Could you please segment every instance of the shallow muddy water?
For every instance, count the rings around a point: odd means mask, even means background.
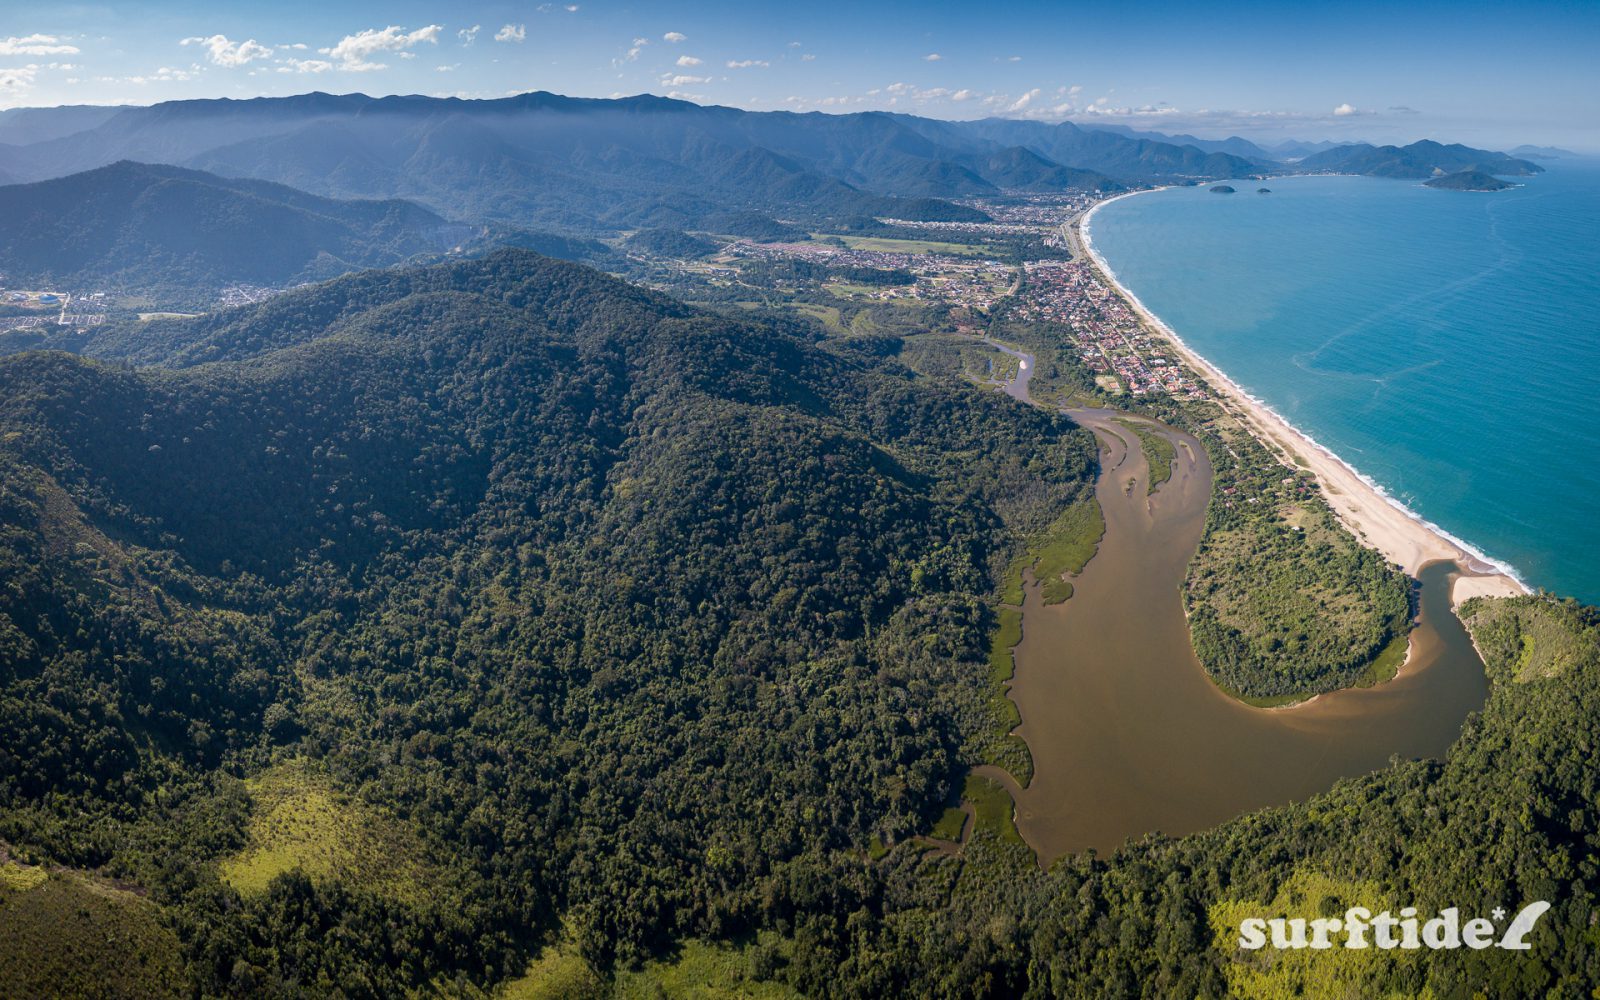
[[[1045,606],[1035,585],[1028,587],[1012,697],[1024,719],[1018,730],[1034,754],[1035,777],[1028,789],[1015,789],[1018,828],[1043,861],[1090,847],[1104,851],[1150,831],[1179,835],[1212,826],[1254,808],[1303,799],[1331,787],[1338,779],[1384,767],[1391,757],[1440,756],[1456,738],[1468,713],[1482,706],[1488,690],[1482,664],[1448,602],[1454,563],[1431,563],[1421,573],[1420,616],[1407,662],[1396,679],[1373,688],[1335,692],[1291,708],[1267,710],[1245,706],[1212,684],[1192,652],[1179,589],[1201,535],[1211,488],[1211,468],[1201,444],[1180,432],[1163,429],[1178,448],[1171,481],[1146,496],[1146,464],[1135,435],[1106,411],[1077,411],[1072,416],[1094,429],[1106,449],[1097,490],[1108,527],[1099,551],[1075,582],[1075,596],[1059,606]]]

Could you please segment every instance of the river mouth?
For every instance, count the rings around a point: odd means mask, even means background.
[[[1246,706],[1212,683],[1193,653],[1180,590],[1202,533],[1213,482],[1205,449],[1188,434],[1160,427],[1177,449],[1171,480],[1146,496],[1146,465],[1137,437],[1109,410],[1072,411],[1102,442],[1102,470],[1096,486],[1107,527],[1099,551],[1074,581],[1074,596],[1060,605],[1045,605],[1035,584],[1026,590],[1022,641],[1015,649],[1016,671],[1010,694],[1024,720],[1017,730],[1032,750],[1035,775],[1028,789],[1013,789],[1018,829],[1043,861],[1091,848],[1104,852],[1149,832],[1180,835],[1217,825],[1252,809],[1306,799],[1344,778],[1380,769],[1392,758],[1440,756],[1454,742],[1467,715],[1482,706],[1489,690],[1484,668],[1464,627],[1450,609],[1450,584],[1459,567],[1449,562],[1430,563],[1420,572],[1420,612],[1408,659],[1396,679],[1372,688],[1334,692],[1293,707],[1267,710]]]

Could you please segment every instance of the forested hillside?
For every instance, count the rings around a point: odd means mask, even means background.
[[[0,993],[141,996],[475,996],[511,980],[534,995],[634,995],[699,974],[735,995],[887,996],[1570,995],[1600,979],[1592,947],[1600,785],[1600,624],[1593,610],[1544,598],[1475,602],[1465,609],[1495,682],[1447,761],[1403,761],[1301,804],[1262,811],[1179,841],[1153,834],[1109,857],[1069,856],[1044,873],[1015,833],[999,786],[967,785],[976,812],[962,846],[934,850],[926,840],[990,739],[992,592],[1017,546],[1087,494],[1094,444],[1065,418],[900,367],[892,337],[819,341],[808,326],[711,315],[572,265],[509,249],[446,267],[361,273],[216,316],[104,329],[77,355],[34,351],[0,363]],[[1245,959],[1232,945],[1240,918],[1264,910],[1318,916],[1353,904],[1487,912],[1552,901],[1528,956],[1467,950]]]
[[[109,333],[89,348],[103,357],[164,363],[158,370],[45,352],[0,359],[1,577],[0,840],[25,863],[67,866],[147,890],[175,929],[201,991],[332,989],[370,996],[457,972],[481,982],[516,972],[543,936],[564,925],[594,962],[642,957],[686,936],[752,929],[780,887],[878,843],[905,840],[936,818],[986,727],[988,592],[1015,533],[1033,530],[1087,488],[1093,446],[1070,422],[992,396],[919,380],[874,350],[824,351],[802,329],[735,323],[523,251],[503,251],[481,261],[422,270],[363,273],[244,310]],[[403,880],[367,878],[376,841],[417,860]]]
[[[38,183],[0,187],[0,268],[11,286],[64,286],[78,291],[136,289],[182,303],[212,304],[218,289],[232,283],[271,286],[322,279],[362,268],[395,264],[422,253],[438,253],[476,238],[479,227],[453,224],[415,204],[398,200],[344,201],[318,197],[277,184],[229,179],[198,171],[124,161],[103,168]]]

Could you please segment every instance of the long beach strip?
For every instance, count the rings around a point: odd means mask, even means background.
[[[1531,592],[1510,570],[1423,518],[1387,494],[1371,480],[1254,397],[1191,348],[1117,279],[1116,275],[1093,246],[1090,223],[1095,212],[1112,201],[1144,192],[1134,192],[1096,203],[1071,226],[1076,239],[1105,281],[1119,292],[1145,324],[1166,340],[1260,439],[1299,458],[1319,480],[1329,506],[1356,535],[1414,577],[1423,564],[1442,559],[1454,560],[1464,570],[1453,585],[1452,600],[1457,605],[1473,596],[1521,595]]]

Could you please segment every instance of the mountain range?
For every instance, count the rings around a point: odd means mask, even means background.
[[[1009,189],[1044,191],[1114,190],[1121,184],[1231,176],[1269,170],[1272,164],[1188,146],[1058,124],[999,121],[956,123],[876,112],[840,115],[750,112],[648,96],[599,101],[539,93],[486,101],[312,93],[295,97],[182,101],[119,109],[38,109],[0,122],[0,174],[15,180],[43,180],[130,159],[283,183],[331,198],[410,198],[445,216],[593,234],[643,226],[690,226],[707,214],[743,209],[797,219],[875,215],[928,221],[974,219],[980,215],[943,200]]]
[[[1007,193],[1117,192],[1136,185],[1259,176],[1294,169],[1422,178],[1470,169],[1492,174],[1534,174],[1540,166],[1504,154],[1429,141],[1403,146],[1301,144],[1270,151],[1238,137],[1220,140],[1022,120],[941,121],[904,114],[751,112],[663,98],[580,99],[539,92],[496,100],[313,94],[292,97],[168,102],[147,107],[17,109],[0,115],[0,272],[14,282],[160,291],[168,303],[206,304],[227,284],[285,285],[449,251],[507,244],[605,267],[616,263],[614,251],[595,240],[637,230],[700,231],[764,240],[805,238],[807,231],[856,229],[864,218],[960,222],[988,218],[963,200]],[[1288,150],[1305,156],[1291,167],[1271,158]]]
[[[1445,145],[1431,140],[1423,140],[1405,146],[1358,144],[1337,147],[1308,155],[1297,163],[1299,169],[1308,172],[1350,173],[1393,178],[1424,178],[1472,169],[1491,175],[1527,176],[1543,172],[1543,168],[1532,162],[1503,154],[1473,148],[1458,144]]]
[[[451,223],[414,203],[398,200],[338,200],[311,195],[284,185],[255,180],[233,179],[176,167],[122,161],[90,171],[36,183],[0,187],[0,266],[11,283],[75,287],[98,286],[208,293],[230,284],[280,285],[324,279],[353,270],[390,265],[479,240],[485,227]]]

